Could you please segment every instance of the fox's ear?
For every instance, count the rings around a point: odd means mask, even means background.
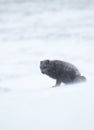
[[[46,62],[47,64],[51,61],[47,59]]]

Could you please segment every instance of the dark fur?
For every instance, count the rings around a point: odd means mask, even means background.
[[[53,61],[49,60],[44,60],[40,62],[40,68],[42,73],[47,75],[51,77],[52,78],[56,79],[56,85],[54,86],[59,86],[61,83],[62,82],[66,84],[68,84],[80,82],[85,81],[86,79],[83,75],[82,77],[79,71],[75,66],[70,63],[58,60],[51,60]]]

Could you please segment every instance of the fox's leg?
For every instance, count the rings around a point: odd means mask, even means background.
[[[55,86],[52,87],[55,87],[60,86],[62,81],[60,79],[56,79],[56,83]]]

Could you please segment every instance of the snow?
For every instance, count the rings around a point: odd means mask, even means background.
[[[94,130],[94,111],[93,113],[94,107],[94,75],[94,22],[94,7],[93,9],[94,2],[90,1],[89,5],[83,0],[81,6],[81,2],[72,0],[71,5],[69,0],[67,1],[41,1],[20,1],[4,0],[3,2],[0,0],[0,130],[85,130]],[[61,87],[51,88],[55,84],[55,80],[50,78],[45,75],[41,74],[39,66],[41,59],[57,59],[66,61],[71,63],[75,65],[80,71],[82,75],[86,76],[87,82],[79,84],[69,85],[65,85],[62,83]]]

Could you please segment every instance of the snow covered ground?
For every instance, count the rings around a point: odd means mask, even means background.
[[[26,0],[21,1],[13,0],[0,0],[0,130],[85,130],[94,130],[94,65],[94,2],[91,0],[89,2],[84,0],[80,1],[72,0],[63,1],[59,0],[51,1],[50,0],[46,1],[41,0],[39,1],[35,0],[35,1]],[[61,87],[54,88],[50,87],[55,84],[55,80],[41,74],[39,66],[41,59],[58,59],[67,61],[72,63],[77,66],[81,73],[87,77],[87,82],[81,84],[69,85],[67,86],[62,83]]]

